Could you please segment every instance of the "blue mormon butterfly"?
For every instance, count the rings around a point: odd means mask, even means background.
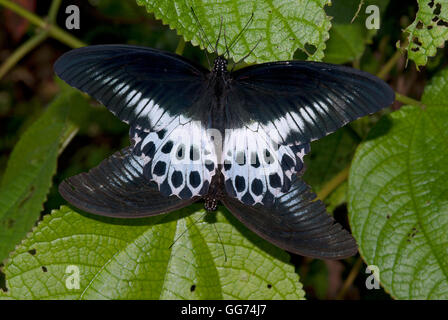
[[[300,177],[304,171],[303,157],[310,151],[310,143],[335,131],[349,122],[388,106],[394,101],[394,93],[386,83],[371,74],[340,65],[300,61],[286,61],[258,64],[242,68],[234,72],[228,70],[226,57],[218,56],[214,61],[213,68],[209,70],[179,55],[151,48],[126,45],[95,45],[69,51],[58,59],[54,66],[55,73],[70,85],[88,94],[103,104],[115,115],[130,126],[131,146],[116,153],[88,172],[68,178],[59,187],[59,192],[68,202],[85,211],[110,217],[133,218],[144,217],[167,213],[203,199],[206,211],[214,211],[220,201],[244,224],[254,232],[281,248],[301,255],[327,259],[339,259],[356,254],[357,246],[352,236],[327,213],[324,205]]]

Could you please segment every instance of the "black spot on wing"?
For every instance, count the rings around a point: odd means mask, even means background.
[[[173,141],[169,140],[162,148],[161,151],[166,154],[169,154],[171,151],[173,147]]]
[[[238,192],[241,192],[245,190],[246,186],[245,180],[244,177],[237,175],[235,179],[235,187]]]
[[[195,171],[191,171],[193,172],[190,172],[189,179],[190,185],[195,188],[196,188],[200,185],[201,181],[201,176],[200,178],[199,172]]]
[[[269,183],[271,187],[276,188],[280,188],[282,186],[281,181],[281,179],[277,172],[269,175]]]
[[[185,154],[185,150],[186,148],[184,144],[180,144],[178,147],[176,154],[177,161],[178,160],[180,160],[184,159]]]
[[[208,160],[205,161],[205,166],[207,170],[211,172],[212,171],[214,170],[215,166],[215,165],[212,161]]]
[[[157,131],[157,135],[160,140],[162,140],[164,138],[167,131],[166,129],[162,129],[162,130]]]
[[[295,166],[294,161],[289,155],[285,154],[284,154],[281,160],[281,166],[283,170],[289,170],[293,168]]]
[[[153,173],[155,174],[153,175],[161,176],[165,175],[166,171],[166,163],[162,161],[158,161],[154,167]]]
[[[171,181],[174,187],[177,188],[183,184],[183,177],[182,172],[178,171],[174,171],[171,177]]]
[[[257,178],[255,178],[252,182],[251,186],[251,190],[253,194],[255,194],[257,196],[261,195],[263,192],[263,185],[261,180]]]
[[[228,171],[232,168],[232,164],[227,162],[225,164],[224,162],[224,167],[225,171]]]
[[[143,148],[142,153],[148,157],[152,159],[154,157],[155,151],[155,145],[153,141],[149,141]]]

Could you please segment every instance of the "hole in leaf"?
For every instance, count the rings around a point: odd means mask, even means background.
[[[306,43],[305,45],[305,49],[308,54],[312,55],[316,52],[317,48],[315,45],[310,44]]]
[[[414,43],[419,46],[422,46],[422,42],[420,41],[418,41],[420,40],[416,37],[413,38],[413,43]]]
[[[271,283],[270,285],[269,283],[267,286],[268,289],[271,289],[272,287]]]
[[[446,22],[441,19],[437,22],[437,25],[441,26],[448,27],[448,22]]]
[[[433,0],[429,3],[428,4],[430,8],[433,8],[434,4],[434,0]]]
[[[439,19],[437,16],[432,19],[433,22],[437,22]]]
[[[441,5],[442,4],[438,3],[437,2],[436,7],[433,12],[433,14],[437,16],[440,15],[441,11]]]
[[[46,267],[44,266],[41,267],[43,272],[47,272],[48,271]]]
[[[8,292],[8,290],[6,286],[6,278],[4,273],[0,270],[0,290],[2,290],[4,292]],[[0,267],[4,266],[2,265],[4,264],[0,264]]]
[[[36,249],[30,249],[28,252],[29,254],[34,255],[36,254]]]
[[[419,21],[416,26],[417,29],[422,29],[423,27],[423,23],[420,21]]]
[[[193,292],[195,291],[196,287],[194,284],[190,287],[190,291]]]

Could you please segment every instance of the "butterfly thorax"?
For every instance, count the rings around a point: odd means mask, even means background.
[[[224,178],[221,172],[219,172],[213,176],[208,192],[206,196],[204,196],[204,208],[209,212],[215,211],[217,208],[218,202],[224,195]]]
[[[227,71],[227,66],[228,62],[224,57],[218,56],[214,61],[214,65],[212,70],[210,74],[210,82],[214,88],[214,93],[216,98],[220,99],[223,95],[227,86],[228,86],[230,78],[230,74],[228,70]]]
[[[212,72],[217,76],[228,76],[227,64],[228,64],[227,60],[223,57],[222,56],[218,56],[214,61],[214,64]]]

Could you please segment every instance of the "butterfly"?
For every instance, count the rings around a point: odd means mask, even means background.
[[[85,211],[110,217],[131,218],[145,217],[171,212],[203,198],[206,211],[215,211],[219,201],[247,227],[263,238],[281,248],[297,254],[324,259],[340,259],[357,254],[357,245],[352,236],[327,213],[324,205],[301,178],[305,169],[303,159],[310,150],[310,142],[321,138],[354,120],[390,105],[394,100],[394,93],[386,83],[371,74],[344,66],[304,61],[287,61],[263,63],[228,72],[227,58],[218,56],[209,70],[179,55],[151,48],[126,45],[95,45],[69,51],[59,58],[54,65],[55,73],[68,84],[88,94],[103,104],[119,119],[129,124],[131,145],[116,153],[88,172],[68,178],[59,185],[59,192],[68,202]]]

